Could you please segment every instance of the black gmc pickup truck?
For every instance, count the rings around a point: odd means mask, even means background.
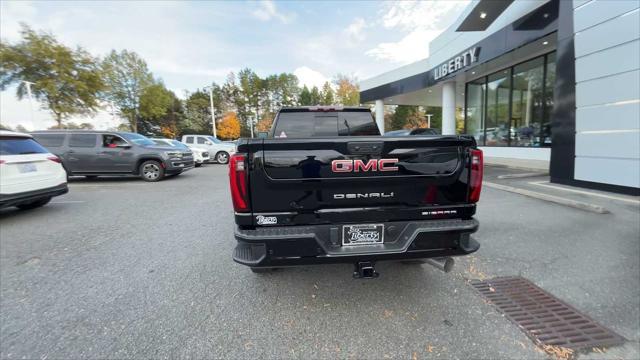
[[[379,276],[373,265],[380,260],[422,260],[448,272],[453,264],[452,256],[471,254],[480,246],[470,235],[478,229],[478,221],[473,218],[481,189],[483,169],[483,157],[473,137],[437,135],[397,137],[381,137],[370,110],[358,107],[298,107],[280,109],[270,133],[265,138],[241,139],[238,143],[238,152],[231,157],[229,166],[230,188],[235,214],[237,245],[232,256],[236,262],[249,266],[255,272],[263,272],[270,268],[297,265],[334,263],[355,263],[354,277],[370,278]]]

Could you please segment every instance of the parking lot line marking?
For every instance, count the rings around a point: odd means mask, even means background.
[[[616,200],[635,204],[640,205],[640,200],[629,199],[616,196],[609,195],[580,190],[567,188],[559,186],[552,185],[547,181],[540,181],[536,182],[528,182],[529,184],[541,186],[555,189],[578,193]]]

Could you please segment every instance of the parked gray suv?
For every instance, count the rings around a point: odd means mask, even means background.
[[[51,152],[59,157],[68,175],[81,175],[91,178],[102,175],[136,175],[147,181],[158,181],[167,175],[176,175],[194,167],[194,159],[191,151],[156,145],[152,140],[140,134],[125,132],[73,130],[52,130],[32,132],[33,137]]]

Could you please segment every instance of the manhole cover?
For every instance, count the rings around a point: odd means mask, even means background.
[[[535,343],[574,349],[619,345],[626,341],[623,337],[600,325],[590,318],[537,286],[528,280],[521,277],[500,277],[482,281],[475,280],[470,283],[477,290],[529,336]]]

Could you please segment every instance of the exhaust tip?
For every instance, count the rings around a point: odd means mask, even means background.
[[[444,257],[440,258],[432,258],[426,259],[426,263],[427,263],[442,271],[446,273],[449,273],[453,268],[455,262],[453,258],[451,257]]]

